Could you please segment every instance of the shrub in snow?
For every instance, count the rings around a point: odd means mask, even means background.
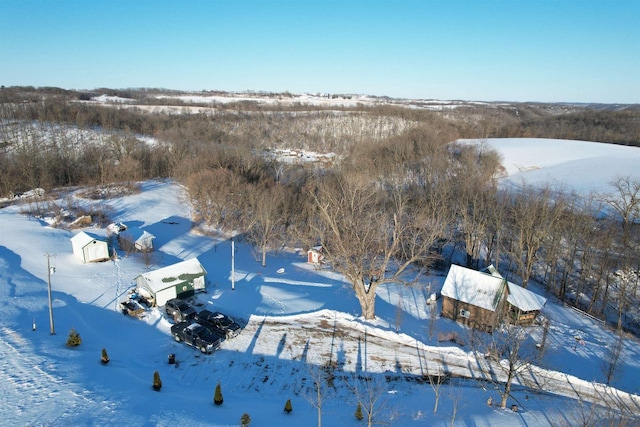
[[[355,418],[358,420],[362,420],[363,418],[362,407],[360,401],[357,406],[357,408],[354,414]]]
[[[78,332],[73,328],[72,328],[69,333],[66,343],[67,346],[72,347],[76,347],[80,345],[82,341],[80,336]]]
[[[218,383],[215,389],[214,398],[214,404],[217,405],[221,405],[223,402],[223,397],[221,391],[221,387],[220,383]]]
[[[102,364],[106,364],[110,361],[109,357],[105,348],[102,348],[101,355],[101,362]]]
[[[242,427],[248,427],[251,421],[250,415],[248,413],[244,413],[241,417],[240,422]]]
[[[153,381],[153,386],[152,386],[155,391],[159,391],[160,390],[162,386],[162,382],[158,371],[156,371],[154,372]]]
[[[292,410],[292,406],[291,401],[292,400],[288,399],[285,404],[284,409],[284,410],[286,413],[290,413]]]

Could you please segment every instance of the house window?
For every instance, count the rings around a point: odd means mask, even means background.
[[[468,318],[470,317],[470,313],[469,311],[464,309],[460,309],[459,314],[461,317]]]

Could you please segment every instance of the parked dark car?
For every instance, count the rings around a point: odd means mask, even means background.
[[[214,333],[216,332],[213,328],[223,331],[225,338],[232,338],[236,336],[240,333],[241,327],[231,318],[220,312],[212,312],[205,309],[196,314],[195,318],[197,321],[211,329]]]
[[[190,304],[183,300],[178,298],[168,300],[165,304],[165,308],[167,315],[171,316],[177,322],[189,320],[194,318],[196,311]]]
[[[202,353],[209,354],[211,353],[219,347],[222,340],[220,337],[214,334],[207,328],[192,320],[175,323],[171,328],[171,334],[177,342],[182,342],[199,349]]]

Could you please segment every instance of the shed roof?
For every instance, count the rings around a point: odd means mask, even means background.
[[[508,281],[509,294],[507,299],[509,303],[523,311],[536,311],[541,309],[546,302],[546,298],[543,297],[529,290]]]
[[[185,275],[193,275],[198,276],[206,274],[206,271],[197,258],[193,258],[172,265],[148,272],[142,274],[138,276],[143,278],[146,285],[151,291],[156,292],[179,284],[185,281]]]
[[[488,274],[456,265],[451,265],[449,272],[445,280],[441,293],[444,296],[488,310],[495,311],[497,304],[497,297],[504,283],[504,279]]]
[[[121,233],[124,237],[130,236],[133,242],[137,242],[141,240],[152,239],[156,238],[156,236],[152,234],[145,230],[135,227],[131,227]]]
[[[107,242],[98,236],[92,235],[87,233],[83,231],[81,231],[75,235],[71,238],[72,244],[76,245],[82,248],[89,244],[95,240],[102,242]]]

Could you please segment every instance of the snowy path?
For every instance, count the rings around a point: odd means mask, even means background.
[[[412,376],[421,379],[429,373],[441,371],[448,372],[455,377],[485,382],[505,382],[507,376],[497,363],[457,347],[440,347],[428,346],[405,335],[357,323],[346,315],[329,311],[322,311],[308,316],[282,317],[253,317],[240,336],[223,344],[223,350],[230,350],[230,359],[224,370],[238,370],[238,375],[230,375],[250,382],[237,386],[258,391],[265,387],[272,390],[274,385],[284,391],[290,387],[299,389],[303,386],[292,380],[299,376],[298,372],[306,370],[304,362],[321,365],[331,362],[344,374],[360,373],[381,374],[388,376]],[[536,391],[555,394],[612,408],[620,409],[629,414],[640,414],[640,397],[605,385],[588,381],[560,372],[531,366],[516,377],[514,383]],[[264,356],[261,363],[253,367],[255,375],[243,376],[239,374],[252,368],[245,363],[232,363],[232,355],[238,352]],[[393,348],[394,358],[388,358],[389,348]],[[288,374],[282,375],[283,366],[287,366]],[[297,366],[287,361],[302,362]]]

